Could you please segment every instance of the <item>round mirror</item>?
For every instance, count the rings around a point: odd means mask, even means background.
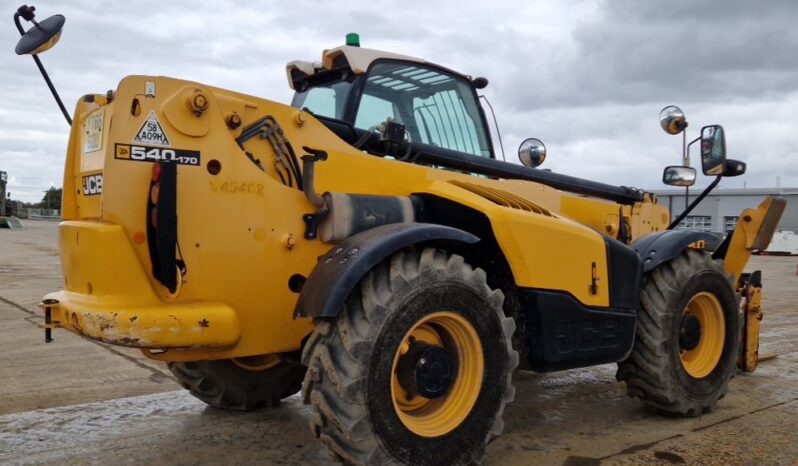
[[[681,132],[688,126],[683,112],[679,107],[671,105],[672,106],[667,106],[662,109],[659,116],[660,124],[663,130],[667,133],[673,135],[679,134]]]
[[[534,168],[540,165],[545,161],[546,155],[546,147],[541,140],[534,138],[528,138],[521,143],[518,150],[518,155],[522,164],[528,167]]]
[[[46,51],[57,43],[60,37],[63,26],[65,22],[65,16],[60,15],[54,15],[36,24],[23,35],[17,44],[15,51],[18,55],[29,54],[37,54]]]

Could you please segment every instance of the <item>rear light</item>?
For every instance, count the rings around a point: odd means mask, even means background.
[[[157,228],[158,224],[157,219],[157,209],[160,186],[161,171],[162,171],[161,163],[155,162],[152,167],[152,172],[149,201],[150,211],[150,220],[152,228]]]
[[[177,290],[177,274],[178,268],[183,268],[182,261],[176,258],[177,249],[177,164],[170,162],[155,162],[152,166],[152,171],[147,203],[147,239],[153,270],[153,276],[173,293]]]

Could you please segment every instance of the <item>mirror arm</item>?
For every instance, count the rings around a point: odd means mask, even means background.
[[[701,136],[699,136],[688,143],[683,147],[685,147],[683,155],[683,165],[688,166],[689,166],[690,153],[690,149],[693,144],[701,140]],[[685,140],[686,138],[686,131],[685,133]]]
[[[32,56],[46,83],[56,101],[62,112],[67,122],[71,126],[72,124],[72,120],[61,99],[49,77],[43,65],[37,55],[33,54]]]
[[[14,15],[14,21],[17,28],[21,35],[23,37],[25,33],[24,29],[21,24],[19,19],[21,16],[21,14],[18,10]]]
[[[690,141],[687,145],[687,150],[689,154],[689,148],[695,143],[700,141],[701,140],[701,136],[700,136]]]
[[[36,54],[31,54],[38,68],[64,116],[70,126],[72,125],[72,120],[61,99],[47,73],[41,61]],[[19,20],[21,14],[18,10],[14,15],[14,21],[21,35],[24,36],[25,32]],[[31,17],[31,21],[35,24],[34,28],[39,26]]]
[[[690,167],[690,149],[693,144],[701,140],[701,136],[699,136],[688,143],[684,147],[683,160],[683,164]],[[690,187],[686,185],[685,190],[685,210],[689,209],[688,208],[689,191]],[[686,142],[686,131],[684,131],[684,139]]]
[[[667,228],[667,230],[671,230],[675,228],[697,205],[716,187],[722,178],[722,175],[718,175],[715,179],[694,201],[674,220],[671,223]]]

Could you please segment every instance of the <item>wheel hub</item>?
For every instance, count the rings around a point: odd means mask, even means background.
[[[699,344],[701,337],[701,324],[698,318],[690,314],[686,314],[682,317],[680,329],[679,340],[680,350],[689,351],[695,349]]]
[[[484,371],[484,355],[479,335],[475,329],[465,317],[455,312],[443,310],[427,314],[408,330],[396,349],[392,366],[391,391],[395,412],[404,426],[416,435],[429,438],[442,436],[457,428],[466,418],[476,402],[482,388]]]
[[[683,367],[689,376],[698,379],[709,376],[715,369],[723,354],[726,330],[726,326],[723,307],[717,297],[710,292],[703,291],[694,295],[689,301],[683,313],[679,328],[680,358]]]
[[[416,391],[422,396],[432,399],[439,397],[447,393],[452,384],[456,373],[453,360],[449,351],[443,348],[435,346],[429,346],[422,351],[415,365],[415,373]]]
[[[411,344],[408,352],[399,359],[399,382],[408,394],[419,395],[429,399],[434,399],[445,395],[453,384],[456,374],[456,367],[454,359],[449,351],[442,347],[428,344],[422,341],[416,341]]]

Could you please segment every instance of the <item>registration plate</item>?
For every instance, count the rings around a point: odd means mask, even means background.
[[[85,136],[83,150],[84,154],[99,151],[102,145],[103,133],[103,117],[104,111],[100,109],[91,114],[87,119],[85,123],[85,128],[84,132]]]

